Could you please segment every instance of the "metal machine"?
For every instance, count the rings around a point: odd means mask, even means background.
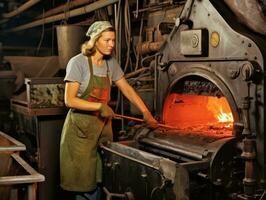
[[[66,111],[63,104],[63,85],[61,76],[59,87],[56,76],[61,75],[69,58],[78,53],[84,31],[94,20],[108,20],[115,26],[117,42],[115,53],[117,59],[124,71],[128,82],[135,88],[159,122],[165,125],[153,130],[149,129],[145,125],[123,119],[121,124],[114,120],[114,127],[115,142],[109,143],[100,147],[103,160],[103,185],[104,199],[109,200],[125,199],[132,200],[223,200],[233,199],[242,200],[259,200],[266,199],[265,181],[266,177],[265,138],[264,72],[266,55],[266,0],[143,0],[108,0],[86,1],[88,0],[63,1],[52,1],[56,7],[48,11],[44,8],[51,6],[51,2],[30,0],[14,12],[1,15],[1,40],[8,39],[14,34],[30,30],[25,40],[38,44],[36,55],[43,53],[48,57],[32,57],[0,56],[0,69],[0,81],[13,88],[14,74],[5,72],[10,66],[31,79],[26,79],[27,93],[21,101],[20,94],[11,99],[12,90],[0,85],[1,90],[8,94],[4,96],[5,104],[0,102],[0,106],[11,105],[12,115],[7,111],[1,114],[0,126],[3,130],[10,122],[14,123],[15,132],[26,145],[29,153],[28,157],[40,172],[46,176],[46,182],[39,185],[39,199],[59,199],[58,159],[60,135]],[[139,117],[140,113],[113,89],[111,105],[118,114]],[[29,11],[27,24],[20,24],[11,18],[23,12],[20,16],[25,16],[32,5],[43,12],[34,18]],[[58,56],[54,56],[54,48],[41,48],[46,38],[51,38],[47,46],[57,45]],[[54,24],[61,20],[57,29],[57,42],[54,42]],[[0,50],[6,53],[11,47],[3,43]],[[12,5],[9,1],[4,0],[0,10]],[[23,75],[20,82],[16,85],[25,87]],[[40,41],[33,41],[36,35],[40,36]],[[22,87],[17,87],[15,91],[19,93]],[[23,53],[31,54],[29,49]],[[3,64],[5,59],[10,65]],[[42,25],[42,29],[34,28]],[[21,52],[19,47],[15,52]]]
[[[154,44],[160,43],[150,62],[154,70],[155,85],[154,102],[155,112],[160,122],[176,127],[172,129],[159,128],[155,130],[151,130],[144,127],[138,128],[133,139],[124,142],[112,143],[102,147],[104,163],[104,189],[108,199],[141,199],[152,200],[173,199],[177,200],[192,199],[265,199],[265,160],[264,115],[265,111],[264,102],[264,75],[266,42],[264,33],[253,30],[251,26],[253,20],[246,18],[246,26],[237,23],[242,4],[235,1],[192,1],[185,2],[181,10],[179,5],[168,7],[161,11],[148,12],[148,24],[146,28],[149,41],[143,41],[141,48],[142,54],[153,52]],[[257,16],[256,24],[261,27],[265,27],[265,15]],[[169,19],[173,11],[176,15],[176,19],[165,21],[160,19]],[[253,2],[253,7],[249,11],[260,4]],[[165,17],[160,18],[163,11]]]

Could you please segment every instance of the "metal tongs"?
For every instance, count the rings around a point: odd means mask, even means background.
[[[118,114],[114,114],[114,118],[117,119],[126,119],[135,121],[144,122],[144,120],[139,118],[132,117]],[[163,124],[159,123],[158,122],[158,126],[162,128],[171,129],[177,129],[176,127]]]

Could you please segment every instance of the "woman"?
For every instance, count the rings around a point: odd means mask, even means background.
[[[124,77],[123,72],[117,62],[112,56],[112,52],[115,45],[115,33],[111,24],[107,21],[97,21],[91,25],[86,34],[90,39],[82,45],[82,53],[70,59],[67,67],[65,79],[66,83],[65,88],[65,103],[70,109],[66,118],[61,137],[60,152],[61,187],[65,190],[89,194],[91,199],[96,193],[97,183],[101,182],[101,161],[97,151],[98,144],[109,140],[112,141],[112,134],[111,119],[114,113],[108,105],[110,94],[111,82],[113,81],[121,91],[133,104],[139,108],[148,124],[153,127],[157,127],[157,121],[154,119],[144,103],[134,90],[128,83]]]

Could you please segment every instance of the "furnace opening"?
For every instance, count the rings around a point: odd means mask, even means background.
[[[179,130],[186,133],[197,133],[204,134],[210,136],[219,137],[232,136],[233,124],[234,121],[232,112],[229,103],[218,87],[213,83],[201,77],[192,76],[180,81],[172,87],[173,89],[166,98],[164,102],[163,111],[163,122],[168,125],[175,126]]]

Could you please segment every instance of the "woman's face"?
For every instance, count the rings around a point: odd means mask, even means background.
[[[115,46],[115,32],[111,31],[105,31],[107,32],[103,32],[98,40],[97,40],[95,44],[97,51],[103,55],[111,55],[112,53],[112,51]]]

